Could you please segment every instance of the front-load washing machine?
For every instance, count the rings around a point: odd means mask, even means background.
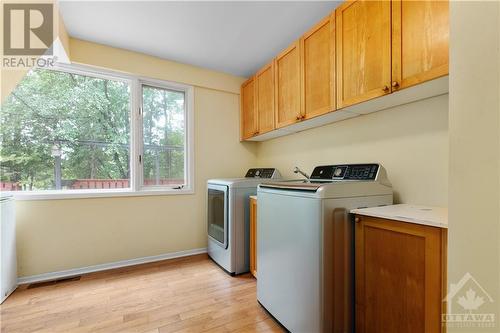
[[[280,175],[277,169],[271,168],[256,168],[249,169],[244,178],[220,179],[210,179],[207,183],[207,202],[208,244],[208,255],[221,267],[231,275],[244,273],[249,271],[249,196],[256,194],[257,186],[266,181],[279,179]]]

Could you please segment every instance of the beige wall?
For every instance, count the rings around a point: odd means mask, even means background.
[[[366,162],[380,162],[386,169],[395,190],[395,202],[447,206],[448,170],[448,94],[429,99],[346,120],[318,128],[260,143],[258,150],[258,160],[260,166],[277,166],[286,177],[293,177],[292,169],[296,165],[310,173],[315,165]]]
[[[497,327],[491,330],[483,329],[474,331],[485,331],[498,332],[499,325],[500,279],[499,267],[500,257],[500,135],[500,52],[500,2],[475,2],[452,2],[450,9],[450,29],[451,33],[450,52],[450,103],[449,120],[450,136],[449,237],[449,283],[455,283],[467,272],[472,274],[494,299],[492,305],[488,301],[476,312],[485,313],[496,312]],[[467,330],[449,328],[449,332],[463,332]]]
[[[396,190],[396,201],[438,205],[447,205],[447,169],[448,143],[447,139],[448,99],[446,95],[398,107],[262,143],[239,143],[238,135],[239,86],[244,79],[106,46],[70,39],[71,60],[75,62],[161,79],[181,82],[195,85],[195,159],[196,195],[42,201],[18,201],[19,276],[26,276],[202,247],[206,247],[205,206],[205,183],[207,178],[239,176],[246,169],[256,164],[278,167],[285,176],[292,176],[291,167],[298,165],[309,171],[315,164],[378,161],[386,167]]]
[[[70,43],[71,60],[73,63],[88,64],[98,67],[115,69],[113,70],[137,74],[145,77],[166,80],[219,90],[231,92],[239,95],[240,86],[244,79],[242,78],[223,73],[179,63],[122,49],[115,48],[76,39],[70,38],[69,45]]]
[[[195,195],[190,195],[38,201],[19,201],[17,205],[19,276],[26,276],[122,260],[206,247],[205,197],[205,183],[208,178],[241,176],[242,172],[253,165],[256,159],[256,145],[252,143],[239,144],[239,95],[221,90],[237,91],[243,79],[180,64],[160,60],[152,57],[84,42],[71,40],[71,54],[80,62],[115,69],[166,80],[173,80],[182,76],[182,82],[197,85],[195,89]]]

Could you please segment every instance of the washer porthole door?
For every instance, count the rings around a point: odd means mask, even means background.
[[[227,239],[228,231],[228,187],[223,185],[208,184],[208,196],[207,211],[208,233],[209,237],[214,240],[217,244],[226,249],[228,245]]]

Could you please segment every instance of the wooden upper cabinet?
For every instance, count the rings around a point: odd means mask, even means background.
[[[404,88],[448,74],[449,32],[449,1],[431,0],[411,1],[392,0],[393,37],[392,46],[393,68],[393,90]]]
[[[341,108],[390,93],[391,77],[391,1],[373,1],[355,0],[344,3],[336,9],[337,87],[337,108]]]
[[[446,229],[378,218],[355,215],[355,241],[356,329],[356,333],[439,333],[442,329],[441,314],[445,312],[445,305],[442,301],[446,293]]]
[[[301,119],[300,96],[300,58],[299,41],[296,41],[279,55],[275,58],[275,101],[276,109],[275,113],[276,125],[277,128],[292,124]]]
[[[320,22],[315,26],[300,39],[301,59],[301,90],[302,114],[306,119],[333,111],[335,108],[335,17],[333,13]]]
[[[257,134],[257,123],[256,100],[256,86],[254,76],[242,84],[241,89],[241,105],[240,107],[241,111],[240,117],[241,139],[243,140],[251,137]]]
[[[275,128],[275,115],[274,110],[275,106],[274,85],[274,62],[272,62],[260,70],[256,75],[257,110],[258,126],[258,134],[262,134],[272,130]]]
[[[356,104],[449,74],[449,4],[447,0],[389,0],[383,1],[361,0],[347,0],[328,16],[322,20],[241,86],[241,136],[242,140]]]

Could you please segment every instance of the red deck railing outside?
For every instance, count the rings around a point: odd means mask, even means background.
[[[62,187],[65,189],[104,189],[129,188],[129,179],[116,179],[112,180],[108,179],[76,179],[78,180],[64,181],[67,185]],[[0,182],[0,191],[23,191],[23,186],[18,182]],[[175,186],[184,184],[184,179],[160,179],[158,185]],[[148,186],[153,185],[157,185],[155,179],[144,179],[144,185]]]

